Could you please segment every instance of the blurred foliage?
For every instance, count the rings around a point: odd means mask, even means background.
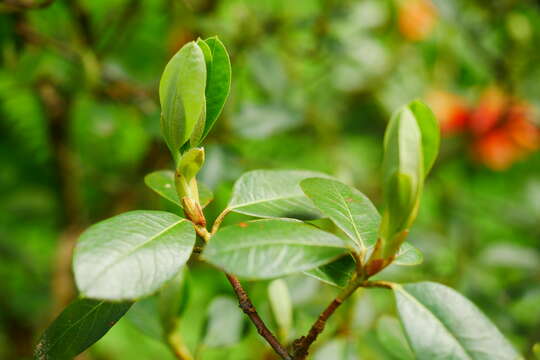
[[[540,341],[540,167],[539,139],[540,73],[540,2],[531,0],[298,0],[294,1],[204,0],[64,0],[42,1],[0,0],[0,200],[0,359],[29,359],[37,334],[74,295],[70,272],[70,252],[78,233],[90,223],[131,208],[173,209],[143,186],[143,176],[150,171],[171,167],[165,145],[159,139],[159,112],[157,89],[160,74],[169,57],[186,41],[218,34],[231,53],[233,68],[232,95],[206,144],[207,159],[201,180],[213,188],[217,196],[208,209],[214,217],[226,203],[234,180],[245,170],[257,168],[301,168],[328,172],[356,186],[381,205],[380,180],[381,141],[386,120],[393,109],[417,97],[428,99],[441,121],[445,135],[440,156],[425,189],[419,219],[409,239],[425,253],[425,264],[399,273],[390,269],[385,274],[398,280],[437,280],[455,287],[478,304],[525,355],[533,357],[533,344]],[[205,339],[196,351],[206,359],[260,359],[264,346],[251,326],[234,324],[243,340],[224,349],[223,339],[211,339],[221,319],[207,318],[229,304],[230,291],[223,276],[204,266],[192,267],[193,283],[180,327],[190,348]],[[315,359],[393,359],[377,334],[378,319],[392,313],[392,298],[382,290],[360,293],[339,312],[317,344]],[[136,331],[128,316],[88,353],[84,359],[171,358],[162,345]],[[290,338],[303,333],[336,290],[313,280],[295,276],[286,279],[294,308],[294,324]],[[249,290],[265,319],[272,319],[266,283],[250,284]]]

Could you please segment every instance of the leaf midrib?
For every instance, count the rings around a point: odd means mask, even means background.
[[[112,267],[116,265],[127,257],[131,255],[135,252],[144,247],[157,238],[181,223],[187,221],[187,220],[181,218],[181,219],[168,226],[138,245],[128,251],[105,266],[103,268],[91,281],[87,282],[88,284],[92,284],[98,279]]]
[[[91,308],[84,316],[80,318],[69,326],[67,328],[65,331],[61,333],[61,334],[55,342],[50,345],[47,350],[47,353],[49,353],[49,350],[53,349],[62,339],[65,335],[68,332],[84,320],[94,312],[95,312],[98,307],[102,306],[105,302],[106,301],[100,301],[100,302]]]

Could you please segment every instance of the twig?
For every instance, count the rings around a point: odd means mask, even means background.
[[[299,338],[293,342],[293,360],[302,360],[306,359],[309,352],[309,348],[323,331],[327,321],[341,305],[349,297],[360,287],[369,287],[392,288],[393,284],[388,282],[380,281],[364,281],[352,280],[346,288],[328,305],[315,322],[310,329],[307,335]]]
[[[268,328],[259,315],[249,296],[236,276],[225,272],[225,274],[235,293],[241,309],[249,318],[256,328],[258,332],[281,358],[285,360],[292,360],[292,358],[284,347],[280,343],[272,332]],[[196,233],[207,243],[211,240],[212,235],[216,232],[228,211],[224,211],[214,223],[212,233],[208,232],[206,227],[198,225],[194,222]],[[189,215],[189,211],[185,211],[185,215],[193,222]]]
[[[240,307],[243,311],[250,319],[255,326],[258,332],[268,343],[281,358],[287,360],[292,360],[292,358],[265,324],[258,314],[256,309],[238,279],[233,275],[226,273],[226,276],[232,287],[238,299]]]

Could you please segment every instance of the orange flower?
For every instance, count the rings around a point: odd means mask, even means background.
[[[438,120],[441,126],[441,130],[443,134],[451,134],[464,131],[467,125],[470,115],[470,111],[464,100],[460,97],[452,93],[441,91],[433,91],[427,95],[426,99]]]
[[[437,18],[436,10],[431,0],[404,0],[400,2],[398,12],[398,19],[400,31],[405,38],[412,41],[419,41],[425,39],[432,31],[436,22]]]

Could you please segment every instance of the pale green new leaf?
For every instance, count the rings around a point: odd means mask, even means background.
[[[335,180],[320,178],[309,178],[301,182],[301,187],[306,195],[310,198],[320,211],[331,219],[354,243],[358,249],[365,249],[374,245],[377,239],[381,218],[375,207],[367,197],[359,191]]]
[[[393,317],[385,315],[380,318],[377,322],[377,337],[386,350],[391,354],[393,359],[404,360],[414,360],[415,358],[406,338],[401,325],[397,319]]]
[[[233,274],[250,279],[267,279],[308,270],[330,262],[346,252],[345,243],[339,238],[334,235],[298,221],[288,220],[267,219],[248,222],[226,227],[217,232],[203,252],[203,258],[209,262]]]
[[[212,128],[223,108],[230,91],[231,83],[231,65],[229,56],[223,43],[216,36],[203,40],[210,52],[210,56],[205,55],[207,63],[206,107],[206,120],[204,130],[200,141],[204,140]]]
[[[289,290],[286,282],[282,279],[276,279],[271,282],[268,287],[268,298],[273,315],[277,325],[278,325],[278,333],[281,340],[285,342],[287,341],[288,335],[292,327],[293,308]]]
[[[396,242],[395,235],[410,227],[416,215],[424,181],[422,147],[420,130],[414,115],[408,107],[404,107],[393,116],[387,128],[384,141],[383,178],[384,211],[381,229],[381,236],[384,240],[382,253],[384,257],[392,256],[398,249],[400,244]]]
[[[181,207],[183,207],[178,197],[174,181],[174,172],[170,170],[159,170],[146,175],[144,179],[146,185],[159,195],[168,200]],[[200,182],[198,182],[199,194],[200,201],[203,208],[207,206],[213,199],[213,193],[207,186]]]
[[[435,116],[429,107],[421,101],[417,100],[410,103],[408,106],[414,115],[421,133],[423,160],[424,176],[427,176],[433,165],[437,157],[440,144],[440,133],[439,124]]]
[[[229,296],[219,296],[212,301],[208,309],[208,316],[206,328],[206,332],[204,337],[203,344],[208,347],[224,347],[236,344],[240,341],[243,333],[244,317],[238,306],[238,302]]]
[[[190,137],[196,124],[200,119],[205,107],[206,69],[205,59],[202,49],[194,42],[189,42],[176,53],[166,66],[161,78],[159,89],[159,96],[162,109],[161,124],[163,135],[168,146],[175,157],[181,147]]]
[[[153,293],[176,274],[188,259],[191,254],[195,239],[194,229],[190,222],[173,214],[160,211],[132,211],[108,219],[92,226],[82,234],[75,249],[74,258],[74,273],[78,289],[85,297],[101,299],[118,300],[136,299]]]
[[[235,212],[259,217],[278,218],[298,218],[304,220],[317,218],[321,216],[320,212],[306,196],[299,185],[302,180],[312,177],[329,177],[324,174],[310,171],[292,170],[254,170],[246,173],[239,178],[234,185],[232,197],[228,205],[228,209]]]
[[[34,355],[34,359],[39,360],[67,360],[72,359],[77,355],[82,352],[93,344],[106,334],[110,329],[126,312],[130,307],[132,303],[112,303],[89,299],[78,299],[73,302],[58,316],[41,337],[36,347]]]
[[[408,339],[417,359],[422,360],[439,359],[444,360],[498,360],[521,359],[519,355],[491,321],[472,303],[454,290],[440,284],[429,282],[421,282],[394,286],[394,292],[399,313],[402,322]]]
[[[165,334],[169,334],[176,329],[178,320],[180,316],[185,309],[188,301],[189,295],[188,270],[187,266],[184,266],[175,277],[165,283],[165,284],[160,290],[157,299],[157,307],[162,326],[164,330]]]
[[[396,258],[392,264],[406,266],[420,265],[423,261],[423,255],[421,251],[409,243],[405,241],[401,246],[399,250],[396,255]]]

